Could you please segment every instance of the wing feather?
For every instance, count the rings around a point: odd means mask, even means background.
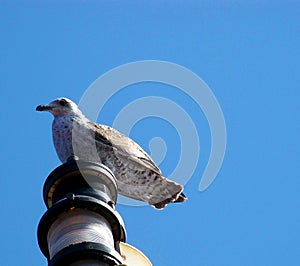
[[[160,170],[155,163],[151,158],[138,144],[128,137],[111,127],[104,125],[97,124],[91,123],[90,125],[92,130],[95,132],[95,140],[101,143],[115,148],[114,150],[117,156],[124,157],[129,160],[136,164],[150,169],[159,174],[161,174]]]

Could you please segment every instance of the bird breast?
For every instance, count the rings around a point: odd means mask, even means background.
[[[62,116],[54,119],[52,127],[53,139],[54,145],[58,156],[60,160],[64,163],[72,156],[76,156],[81,159],[85,160],[94,161],[99,161],[98,157],[95,151],[95,144],[94,139],[92,135],[85,122],[80,119],[80,122],[77,117],[67,116]]]

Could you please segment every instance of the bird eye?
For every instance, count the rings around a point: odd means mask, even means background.
[[[60,101],[59,99],[59,104],[63,106],[66,106],[67,105],[67,101],[65,99],[61,99]]]

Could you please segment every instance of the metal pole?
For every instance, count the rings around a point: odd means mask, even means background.
[[[117,199],[117,189],[115,179],[113,173],[104,165],[76,160],[58,166],[47,178],[44,184],[43,196],[47,209],[46,213],[42,217],[38,226],[38,240],[39,246],[42,252],[48,260],[48,266],[63,266],[67,265],[78,266],[91,265],[89,266],[99,265],[103,266],[122,265],[124,261],[120,253],[120,241],[125,242],[125,232],[123,220],[114,207]]]

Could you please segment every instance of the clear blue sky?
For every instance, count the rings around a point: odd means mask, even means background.
[[[35,112],[35,105],[48,102],[60,96],[66,96],[78,102],[86,89],[97,77],[114,67],[133,61],[150,59],[170,61],[187,67],[201,77],[211,88],[218,100],[225,116],[227,131],[227,146],[226,155],[221,171],[212,186],[201,194],[198,190],[199,182],[209,156],[210,142],[208,125],[201,111],[190,109],[190,114],[196,122],[202,145],[200,159],[195,172],[185,188],[189,200],[183,204],[168,206],[164,211],[157,211],[151,207],[130,207],[121,205],[117,208],[125,221],[129,242],[146,253],[155,266],[188,265],[215,266],[300,265],[300,212],[299,149],[300,43],[300,4],[295,1],[221,1],[190,1],[187,5],[180,1],[154,1],[133,1],[129,3],[113,1],[53,1],[43,1],[43,5],[37,1],[0,1],[0,18],[1,40],[0,44],[1,128],[1,161],[0,194],[1,226],[0,265],[9,266],[46,265],[46,261],[38,247],[36,237],[37,224],[45,211],[41,192],[45,178],[60,163],[54,151],[51,136],[52,116]],[[137,97],[145,95],[167,95],[167,91],[154,84],[152,90],[150,85],[142,93],[139,87],[130,88],[105,109],[98,122],[111,124],[114,115],[128,102]],[[152,131],[155,119],[148,124],[138,123],[130,135],[148,151],[148,143],[152,133],[158,134],[160,130]],[[176,151],[171,149],[161,167],[166,176],[171,172],[179,157]],[[174,130],[169,125],[163,133],[167,139],[177,138],[170,135]],[[181,97],[175,93],[169,96],[180,101]]]

